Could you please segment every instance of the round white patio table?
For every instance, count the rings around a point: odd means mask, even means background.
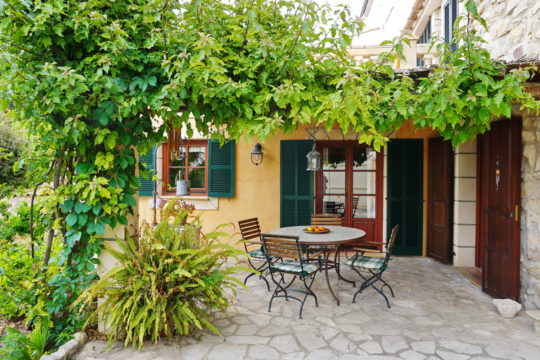
[[[271,231],[270,234],[280,235],[297,236],[299,239],[299,243],[303,245],[319,246],[326,245],[328,248],[323,247],[324,263],[324,268],[327,285],[338,306],[340,305],[340,300],[334,292],[329,281],[328,270],[331,266],[329,263],[329,255],[331,251],[336,250],[339,254],[339,246],[341,245],[353,243],[358,241],[366,235],[366,232],[362,230],[354,228],[339,226],[324,226],[330,230],[326,233],[308,233],[303,230],[308,226],[296,226],[279,228]],[[336,270],[338,277],[346,281],[354,283],[355,282],[344,279],[339,272],[339,264],[335,263],[333,266]],[[338,254],[335,259],[338,261]]]

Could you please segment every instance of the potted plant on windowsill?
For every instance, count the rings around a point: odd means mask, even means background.
[[[160,217],[162,220],[167,219],[179,219],[177,220],[181,225],[185,225],[192,215],[193,211],[195,210],[195,206],[184,201],[177,197],[167,201],[167,202],[161,210],[160,213]]]

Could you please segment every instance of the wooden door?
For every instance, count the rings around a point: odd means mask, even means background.
[[[482,277],[483,291],[495,297],[519,300],[520,284],[520,224],[519,220],[520,208],[521,137],[521,118],[513,118],[492,123],[490,131],[480,137],[479,175],[480,205],[479,243],[482,254]]]
[[[427,255],[432,258],[447,264],[452,263],[452,242],[453,196],[453,153],[452,146],[450,141],[445,141],[441,138],[429,139],[428,152],[428,214]]]
[[[342,215],[342,226],[354,227],[365,231],[366,235],[362,240],[382,242],[382,179],[383,157],[381,153],[375,152],[372,148],[359,144],[355,141],[317,141],[317,149],[322,155],[322,168],[316,175],[316,213],[338,213]]]
[[[388,176],[387,205],[388,209],[387,216],[387,233],[389,234],[393,226],[399,223],[400,227],[394,247],[394,253],[400,255],[422,255],[422,211],[423,195],[422,191],[423,185],[423,140],[411,139],[395,139],[388,142],[388,165],[387,172]]]

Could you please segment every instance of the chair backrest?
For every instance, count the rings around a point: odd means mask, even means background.
[[[399,228],[399,224],[398,224],[393,227],[391,232],[390,237],[386,245],[385,267],[390,257],[396,240]]]
[[[352,204],[352,210],[353,214],[352,214],[354,218],[358,205],[359,201],[359,197],[353,197]]]
[[[241,234],[243,240],[251,240],[256,238],[259,241],[261,233],[259,222],[257,217],[253,218],[242,220],[238,222]]]
[[[291,236],[271,234],[261,234],[261,238],[263,243],[263,248],[269,262],[270,263],[279,258],[284,259],[294,259],[303,262],[308,256],[304,256],[302,248],[299,243],[299,237],[295,236]]]
[[[341,226],[342,222],[342,219],[340,214],[312,214],[311,217],[311,224],[314,225],[330,225]]]

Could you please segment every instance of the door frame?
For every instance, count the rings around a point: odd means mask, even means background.
[[[384,183],[384,150],[381,148],[376,157],[376,177],[375,182],[376,186],[375,207],[376,205],[375,218],[375,227],[374,241],[382,244],[383,227]],[[355,140],[316,140],[316,147],[318,152],[322,153],[321,148],[328,147],[338,147],[342,146],[359,148],[364,147],[368,148],[368,145],[359,143]],[[347,151],[346,154],[345,185],[345,189],[353,189],[353,155],[352,151]],[[321,213],[323,208],[322,197],[319,200],[317,195],[322,193],[322,169],[316,172],[315,187],[315,192],[314,196],[316,213]],[[343,226],[354,227],[355,223],[361,223],[364,218],[354,218],[350,210],[345,212],[349,215],[344,220]],[[352,209],[353,194],[346,193],[345,198],[346,198],[345,209]],[[378,249],[383,249],[380,245]]]
[[[521,285],[521,263],[520,259],[521,249],[521,183],[522,141],[521,137],[522,123],[522,117],[518,116],[513,116],[509,119],[503,119],[499,121],[510,121],[512,134],[511,137],[511,147],[513,151],[511,160],[512,182],[510,187],[511,195],[515,202],[518,208],[517,221],[513,221],[512,232],[512,242],[510,256],[513,266],[510,270],[514,283],[510,291],[510,295],[514,300],[519,301]],[[484,150],[483,142],[487,140],[485,137],[490,135],[488,131],[483,135],[478,137],[477,153],[478,151],[477,162],[478,175],[477,184],[477,216],[476,239],[476,265],[482,269],[482,290],[492,296],[498,296],[486,289],[487,275],[486,267],[488,263],[487,258],[488,254],[487,245],[484,239],[487,235],[486,214],[485,210],[488,203],[487,186],[482,186],[486,179],[485,168],[481,166],[484,159],[490,156],[489,152]]]

